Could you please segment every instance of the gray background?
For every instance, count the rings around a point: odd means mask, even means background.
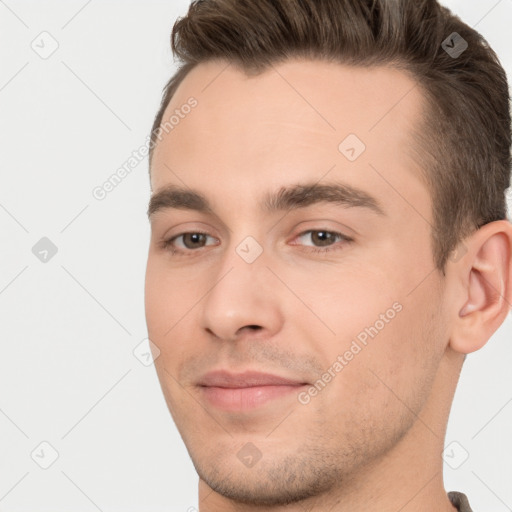
[[[145,158],[101,201],[92,194],[146,142],[163,86],[174,69],[168,41],[175,18],[186,13],[188,0],[148,1],[40,1],[0,0],[0,134],[1,146],[0,229],[3,241],[0,253],[0,512],[84,511],[186,511],[197,505],[197,476],[167,410],[152,364],[145,367],[147,348],[143,293],[149,226],[145,213],[150,192]],[[467,492],[475,512],[512,510],[512,424],[511,323],[510,316],[485,348],[467,358],[455,399],[447,435],[446,489]],[[444,3],[485,35],[512,77],[512,0],[452,0]],[[39,242],[46,236],[58,250],[53,257],[47,241]],[[55,53],[45,55],[58,43]]]

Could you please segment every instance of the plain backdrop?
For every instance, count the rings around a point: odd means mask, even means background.
[[[197,506],[197,476],[165,404],[153,366],[147,366],[147,333],[144,314],[144,277],[149,238],[146,210],[150,192],[146,157],[101,201],[92,194],[146,142],[165,82],[175,70],[168,39],[175,19],[187,11],[189,0],[103,1],[98,0],[48,1],[0,0],[0,232],[2,236],[0,255],[0,512],[188,511]],[[482,350],[468,356],[455,398],[446,439],[451,464],[445,464],[445,489],[467,492],[475,512],[512,510],[512,362],[511,316]],[[484,34],[512,77],[512,0],[451,0],[444,3]]]

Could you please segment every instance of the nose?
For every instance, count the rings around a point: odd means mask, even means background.
[[[221,269],[212,276],[214,280],[208,293],[202,302],[202,310],[201,314],[202,326],[210,335],[220,340],[235,341],[244,336],[252,336],[260,339],[273,337],[282,327],[283,319],[282,305],[280,296],[276,291],[276,279],[273,273],[267,268],[265,260],[262,256],[252,263],[244,262],[233,250],[233,255],[225,260]]]

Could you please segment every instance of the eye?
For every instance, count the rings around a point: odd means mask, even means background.
[[[292,245],[301,245],[305,247],[308,252],[325,253],[334,250],[340,250],[344,244],[340,244],[336,242],[350,242],[354,240],[339,232],[324,230],[308,230],[295,237],[303,243],[292,243]],[[219,241],[213,237],[204,232],[197,231],[195,232],[187,232],[176,235],[169,239],[162,242],[162,247],[170,252],[174,255],[181,255],[190,254],[210,245],[218,245]],[[310,243],[306,243],[309,239]]]
[[[323,230],[309,230],[297,236],[297,239],[304,241],[310,240],[311,244],[303,243],[304,247],[310,247],[312,252],[328,252],[328,251],[341,249],[340,245],[335,245],[338,241],[350,242],[354,240],[338,232]]]
[[[207,243],[208,239],[215,241],[216,239],[203,232],[185,232],[187,233],[182,233],[164,241],[162,245],[164,249],[169,249],[173,254],[178,252],[178,254],[200,249],[208,245],[216,245]]]

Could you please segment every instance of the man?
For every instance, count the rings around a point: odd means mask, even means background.
[[[177,21],[170,39],[183,65],[168,84],[153,127],[150,163],[152,194],[148,211],[152,230],[146,277],[146,316],[152,348],[161,355],[154,361],[165,399],[198,474],[200,512],[237,511],[470,512],[465,494],[444,491],[442,467],[444,439],[452,399],[466,354],[482,348],[506,317],[511,299],[512,227],[506,217],[505,193],[510,177],[510,120],[507,78],[497,58],[481,36],[433,0],[205,0],[192,3],[187,16]]]

